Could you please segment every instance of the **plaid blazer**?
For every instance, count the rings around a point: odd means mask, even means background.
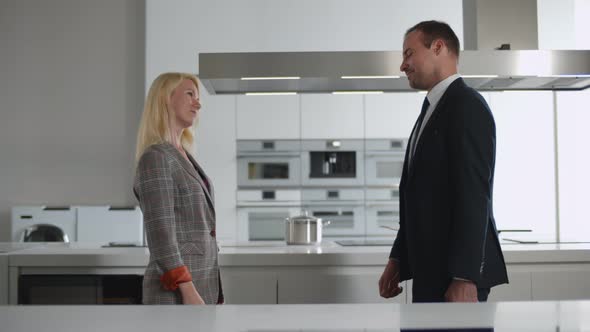
[[[190,163],[171,143],[162,143],[149,146],[139,160],[134,183],[134,190],[142,211],[150,256],[143,280],[143,304],[182,304],[182,298],[179,290],[169,291],[163,288],[160,281],[162,274],[170,270],[185,265],[191,273],[194,285],[206,304],[216,304],[222,297],[218,258],[218,248],[215,236],[215,217],[214,200],[212,183],[191,155],[187,153]]]

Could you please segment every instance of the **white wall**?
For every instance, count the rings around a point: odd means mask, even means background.
[[[342,0],[301,0],[297,1],[275,0],[225,0],[209,1],[173,0],[169,1],[147,0],[146,33],[146,87],[160,72],[174,70],[198,72],[198,52],[260,52],[279,51],[398,50],[402,48],[403,35],[408,28],[422,20],[433,19],[444,20],[452,26],[461,41],[463,41],[462,0],[437,1],[433,0],[376,0],[364,1]]]
[[[204,1],[175,0],[171,1],[146,0],[146,90],[157,75],[167,71],[180,71],[198,73],[198,53],[203,52],[262,52],[279,51],[398,50],[402,48],[403,35],[408,28],[422,20],[433,19],[443,20],[451,25],[461,41],[463,40],[462,1],[409,0],[397,1],[382,0],[360,1],[345,0],[297,1],[252,0],[248,1],[230,0]],[[213,180],[216,190],[216,205],[219,239],[229,239],[235,236],[235,199],[237,184],[236,174],[235,123],[236,97],[207,96],[203,88],[203,113],[198,130],[197,145],[197,157]]]
[[[538,17],[539,49],[590,49],[590,20],[587,19],[590,15],[590,0],[537,0]]]
[[[144,70],[144,16],[145,4],[139,0],[120,1],[62,0],[45,1],[25,0],[2,0],[0,4],[0,162],[0,241],[10,241],[10,207],[17,204],[45,204],[54,205],[77,204],[107,204],[120,205],[135,204],[131,189],[133,178],[133,157],[136,129],[143,102]]]
[[[534,49],[538,49],[537,16],[537,0],[496,0],[492,1],[486,0],[477,0],[477,5],[476,9],[477,15],[477,50],[492,50],[505,43],[511,44],[511,49],[515,50]]]

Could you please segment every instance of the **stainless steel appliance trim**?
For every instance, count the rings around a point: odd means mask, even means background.
[[[242,94],[246,92],[259,92],[288,91],[302,93],[327,93],[335,91],[376,91],[393,92],[416,91],[409,86],[407,78],[398,70],[404,56],[401,51],[339,51],[335,52],[263,52],[241,53],[199,53],[199,77],[210,94]],[[590,50],[481,50],[477,51],[463,50],[460,55],[459,70],[468,85],[478,90],[582,90],[590,87],[590,78],[583,75],[590,75]],[[279,76],[287,77],[298,76],[299,80],[240,80],[244,77],[276,77]],[[364,78],[342,79],[343,76],[378,76],[375,78]],[[575,77],[558,77],[568,75]]]
[[[381,152],[372,152],[364,153],[368,160],[369,159],[380,158],[384,157],[388,158],[399,157],[403,158],[401,160],[403,161],[404,156],[405,158],[405,151],[399,151],[401,152],[393,151],[385,151]]]
[[[317,202],[302,202],[301,205],[303,207],[328,207],[326,208],[335,207],[341,208],[344,207],[354,207],[365,206],[364,202],[362,201],[319,201]]]
[[[282,202],[275,204],[271,204],[264,202],[259,203],[257,202],[239,202],[236,207],[239,208],[252,208],[252,207],[256,208],[260,207],[260,208],[289,207],[300,207],[302,203],[298,202],[291,202],[293,203],[286,202]]]
[[[287,153],[266,152],[267,153],[261,152],[251,152],[247,153],[241,152],[237,154],[237,159],[250,158],[299,158],[302,156],[298,153],[286,154]]]

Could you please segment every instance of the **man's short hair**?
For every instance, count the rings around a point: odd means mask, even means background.
[[[428,21],[423,21],[419,23],[407,30],[405,37],[410,33],[414,31],[419,31],[423,33],[423,42],[425,47],[430,48],[434,40],[438,39],[442,39],[445,43],[448,49],[458,57],[459,55],[460,43],[457,36],[451,28],[447,23],[433,20]]]

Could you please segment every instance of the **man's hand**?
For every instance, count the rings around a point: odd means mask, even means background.
[[[389,260],[381,277],[379,280],[379,288],[380,296],[387,298],[391,298],[396,296],[400,294],[403,290],[403,288],[399,286],[400,278],[399,264],[396,260],[390,259]]]
[[[179,284],[179,289],[181,293],[183,304],[198,305],[205,305],[204,301],[194,286],[193,282],[185,282]]]
[[[477,288],[474,282],[467,280],[461,280],[453,279],[450,284],[445,294],[445,300],[448,302],[478,302],[477,292]]]

